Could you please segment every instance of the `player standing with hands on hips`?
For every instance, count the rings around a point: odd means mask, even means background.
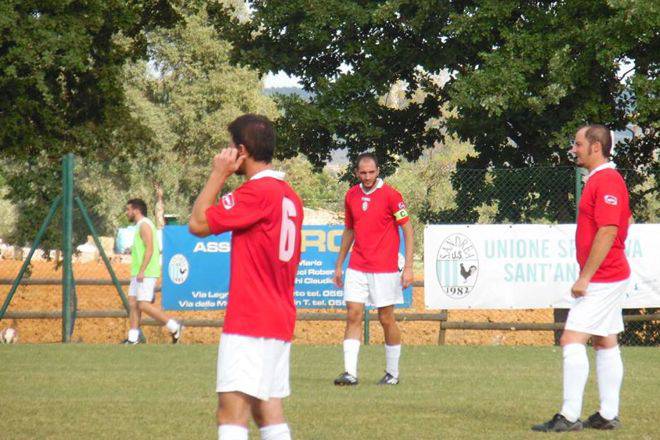
[[[343,345],[345,371],[333,382],[339,386],[358,385],[357,369],[362,319],[366,302],[378,308],[379,320],[384,330],[386,362],[385,376],[377,383],[381,385],[395,385],[399,383],[399,361],[401,350],[401,335],[394,316],[394,305],[403,303],[403,290],[413,283],[413,229],[401,194],[378,177],[379,171],[377,158],[372,153],[362,153],[357,158],[355,171],[360,183],[349,189],[345,197],[345,227],[336,264],[334,280],[337,286],[344,289],[344,298],[347,309],[347,320]],[[405,249],[405,260],[403,267],[399,266],[399,225],[403,230]],[[353,247],[347,271],[343,280],[343,263],[352,244]]]
[[[217,412],[218,438],[222,440],[247,440],[250,414],[260,429],[261,438],[265,440],[286,440],[291,438],[289,427],[285,421],[282,399],[290,394],[289,379],[290,348],[295,322],[294,283],[300,257],[303,210],[301,199],[284,180],[284,173],[273,171],[271,163],[275,147],[275,133],[272,123],[263,116],[246,114],[233,121],[228,127],[231,139],[229,146],[214,157],[212,171],[204,188],[195,202],[189,225],[190,232],[200,237],[231,231],[231,268],[228,304],[218,353],[217,374],[218,407]],[[244,175],[248,179],[233,192],[223,196],[216,206],[215,201],[225,182],[232,174]]]
[[[623,365],[616,335],[624,330],[622,315],[622,302],[629,282],[630,268],[624,252],[628,228],[632,220],[629,204],[629,195],[624,180],[609,160],[612,144],[611,134],[608,128],[602,125],[591,125],[579,128],[571,151],[575,156],[577,164],[589,170],[588,179],[579,202],[576,235],[576,255],[580,268],[580,274],[570,291],[576,300],[570,309],[560,342],[563,349],[563,407],[550,421],[531,427],[536,431],[578,431],[584,428],[609,430],[619,428],[620,422],[618,417],[620,391],[623,375]],[[580,419],[584,388],[589,374],[589,364],[585,345],[591,337],[596,354],[596,368],[601,408],[583,423]]]

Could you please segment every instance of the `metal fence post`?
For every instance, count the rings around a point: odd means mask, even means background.
[[[64,156],[62,165],[63,173],[63,229],[62,242],[63,262],[62,285],[62,342],[66,343],[70,342],[72,331],[72,321],[71,300],[73,277],[72,268],[73,238],[73,161],[74,157],[72,153],[69,153]]]
[[[127,298],[123,292],[120,282],[115,273],[102,245],[97,232],[82,200],[77,194],[74,199],[93,238],[100,255],[111,277],[113,283],[119,295],[123,305],[126,311],[129,312],[129,303]]]

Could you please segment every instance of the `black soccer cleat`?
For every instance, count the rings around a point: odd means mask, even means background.
[[[602,430],[613,430],[621,428],[621,423],[618,417],[608,420],[601,416],[599,412],[596,412],[589,417],[583,424],[584,428]]]
[[[583,423],[579,419],[572,423],[559,413],[556,413],[550,421],[540,424],[532,426],[532,431],[545,432],[558,432],[581,431],[583,428]]]
[[[345,372],[340,375],[334,380],[334,384],[337,386],[353,386],[358,385],[358,378],[352,375],[347,372]]]
[[[393,376],[389,373],[385,371],[385,374],[377,384],[378,385],[395,385],[399,384],[399,380],[398,378]]]
[[[172,344],[177,344],[181,338],[183,332],[184,326],[180,323],[182,322],[178,322],[178,328],[176,332],[172,333],[171,332]]]
[[[131,341],[127,339],[125,339],[119,344],[126,345],[136,345],[141,344],[140,340],[135,341]]]

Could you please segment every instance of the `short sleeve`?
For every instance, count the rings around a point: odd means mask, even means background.
[[[392,190],[390,197],[390,209],[398,225],[403,225],[410,220],[406,205],[400,193],[396,190]]]
[[[601,227],[611,225],[619,226],[621,221],[622,215],[626,208],[625,204],[627,199],[626,194],[626,189],[623,183],[620,179],[604,179],[599,182],[595,189],[594,212],[594,219],[597,227]]]
[[[210,207],[206,211],[206,218],[210,229],[213,234],[218,234],[229,231],[244,229],[260,221],[266,214],[262,206],[262,197],[258,192],[246,185],[243,185],[233,192],[223,195],[218,204]]]
[[[345,229],[353,229],[353,218],[351,212],[349,200],[349,197],[350,193],[347,193],[345,197],[344,206],[345,204],[345,216],[344,221]]]

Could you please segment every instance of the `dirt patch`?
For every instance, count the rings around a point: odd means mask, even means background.
[[[445,340],[446,344],[527,345],[548,345],[553,343],[553,333],[546,331],[503,331],[447,330]],[[81,318],[76,321],[73,340],[88,343],[116,343],[124,339],[128,328],[128,321],[124,318]],[[62,298],[60,286],[20,286],[7,311],[61,311]],[[553,322],[553,312],[549,309],[535,310],[489,311],[478,310],[450,311],[447,318],[451,321],[508,322]],[[5,320],[0,323],[0,329],[10,325],[18,330],[21,343],[55,343],[61,340],[61,319],[31,319]],[[319,322],[299,321],[296,326],[295,342],[305,344],[339,344],[343,338],[344,323],[328,321]],[[78,286],[76,290],[78,301],[78,310],[118,310],[122,308],[119,296],[113,286]],[[404,343],[414,345],[438,344],[438,322],[408,322],[400,323]],[[102,262],[74,263],[74,275],[76,280],[89,279],[111,279]],[[217,343],[221,330],[217,328],[189,328],[185,332],[183,343]],[[31,278],[62,278],[61,270],[56,270],[52,262],[33,262]],[[224,311],[201,312],[170,312],[175,319],[218,319],[224,316]],[[2,259],[0,263],[0,279],[14,279],[18,273],[22,262]],[[168,343],[170,339],[166,331],[159,327],[145,326],[143,330],[150,343]],[[415,288],[413,292],[413,307],[400,313],[416,313],[429,312],[424,309],[423,288]],[[374,344],[383,344],[383,334],[379,323],[371,321],[370,326],[370,341]],[[116,262],[112,266],[120,279],[128,278],[130,269],[127,264]],[[4,300],[11,286],[3,284],[0,288],[0,300]],[[298,312],[312,311],[302,309]]]

